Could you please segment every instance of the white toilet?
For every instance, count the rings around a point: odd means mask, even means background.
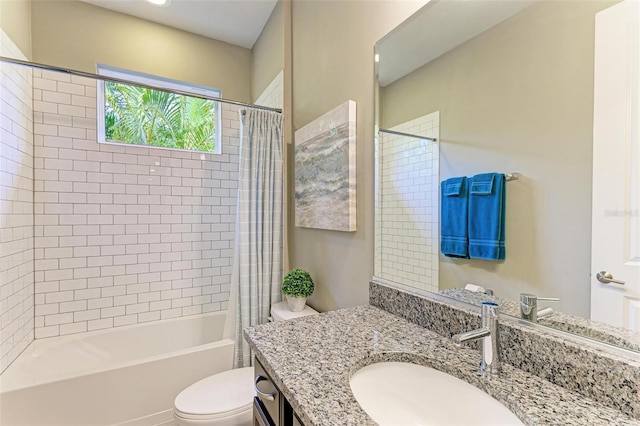
[[[255,393],[253,381],[254,377],[254,367],[246,367],[227,371],[211,376],[199,381],[185,389],[176,397],[174,404],[174,417],[178,426],[213,426],[217,425],[234,426],[251,426],[253,422],[252,415],[252,406]],[[281,321],[316,314],[318,313],[307,305],[302,312],[290,312],[285,301],[271,306],[272,321]]]

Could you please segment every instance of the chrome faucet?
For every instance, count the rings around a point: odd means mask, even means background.
[[[483,302],[481,308],[481,315],[482,325],[480,328],[451,336],[453,341],[459,348],[465,342],[482,338],[482,359],[480,367],[483,377],[488,376],[499,371],[499,355],[498,338],[499,318],[498,311],[499,305],[493,302]]]
[[[529,321],[536,322],[541,319],[550,315],[554,312],[552,308],[538,309],[537,303],[539,300],[546,301],[559,301],[559,298],[541,298],[529,293],[520,293],[520,314],[521,318]]]

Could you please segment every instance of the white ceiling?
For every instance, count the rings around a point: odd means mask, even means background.
[[[144,0],[82,0],[82,1],[119,12],[187,31],[247,48],[251,48],[259,36],[278,0],[170,0],[169,6],[157,7]]]

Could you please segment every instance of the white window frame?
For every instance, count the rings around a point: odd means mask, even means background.
[[[221,89],[188,83],[180,81],[105,65],[101,64],[97,64],[97,74],[143,84],[166,89],[170,91],[175,90],[215,98],[221,98]],[[143,147],[151,149],[159,149],[186,152],[213,154],[222,154],[222,126],[220,102],[215,102],[216,128],[214,146],[214,151],[202,151],[144,145],[132,144],[122,142],[106,140],[104,93],[104,80],[98,80],[97,91],[97,137],[99,143],[109,144],[121,146]]]

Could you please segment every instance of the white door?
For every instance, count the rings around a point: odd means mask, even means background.
[[[639,128],[640,72],[639,61],[640,39],[640,0],[627,0],[596,14],[595,51],[594,136],[593,163],[591,307],[591,319],[640,331],[640,153]],[[601,271],[610,273],[614,280],[624,281],[624,284],[602,283],[596,276]]]

